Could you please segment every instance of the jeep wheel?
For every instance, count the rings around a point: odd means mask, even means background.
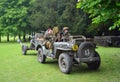
[[[38,50],[38,55],[37,53],[38,59],[38,61],[41,63],[45,63],[46,56],[44,55],[42,49],[40,47]]]
[[[99,54],[96,52],[95,51],[95,56],[93,57],[98,57],[99,59],[98,60],[93,62],[87,63],[89,69],[93,70],[97,70],[99,67],[101,62]]]
[[[22,45],[22,54],[25,55],[26,55],[28,46],[24,45]]]
[[[72,68],[72,58],[70,57],[71,56],[66,53],[62,53],[61,55],[60,53],[59,59],[58,63],[59,61],[59,67],[61,71],[62,72],[66,74],[70,73],[70,72]]]

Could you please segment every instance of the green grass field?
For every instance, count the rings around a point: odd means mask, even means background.
[[[39,63],[37,60],[36,51],[28,51],[28,54],[25,56],[21,54],[21,48],[19,44],[17,43],[0,43],[0,78],[0,82],[120,82],[120,48],[118,48],[98,47],[97,51],[98,51],[101,57],[101,65],[99,69],[99,70],[96,71],[88,70],[86,65],[84,64],[79,65],[81,66],[74,66],[72,70],[71,74],[63,74],[59,69],[58,64],[56,60],[47,59],[46,63],[44,64]]]

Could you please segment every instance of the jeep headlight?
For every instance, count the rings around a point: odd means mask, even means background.
[[[65,48],[66,49],[70,47],[66,44],[62,44],[58,46],[61,48]]]
[[[68,49],[70,47],[67,45],[63,45],[63,48]]]
[[[77,46],[76,44],[72,46],[72,50],[75,51],[79,50],[78,49],[78,44]]]

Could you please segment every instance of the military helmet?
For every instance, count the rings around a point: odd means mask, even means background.
[[[68,27],[64,27],[63,30],[68,30],[69,28]]]

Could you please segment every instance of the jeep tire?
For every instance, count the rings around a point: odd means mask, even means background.
[[[93,57],[98,57],[98,60],[93,62],[88,62],[87,64],[89,69],[93,70],[97,70],[100,66],[101,61],[100,58],[99,54],[96,52],[95,51],[95,56]]]
[[[59,57],[58,64],[59,62],[59,67],[61,71],[62,72],[66,74],[69,74],[71,72],[72,66],[72,58],[69,54],[65,53],[61,53]]]
[[[38,62],[43,63],[45,63],[46,57],[43,53],[43,51],[40,47],[38,50],[37,56],[38,58]]]

